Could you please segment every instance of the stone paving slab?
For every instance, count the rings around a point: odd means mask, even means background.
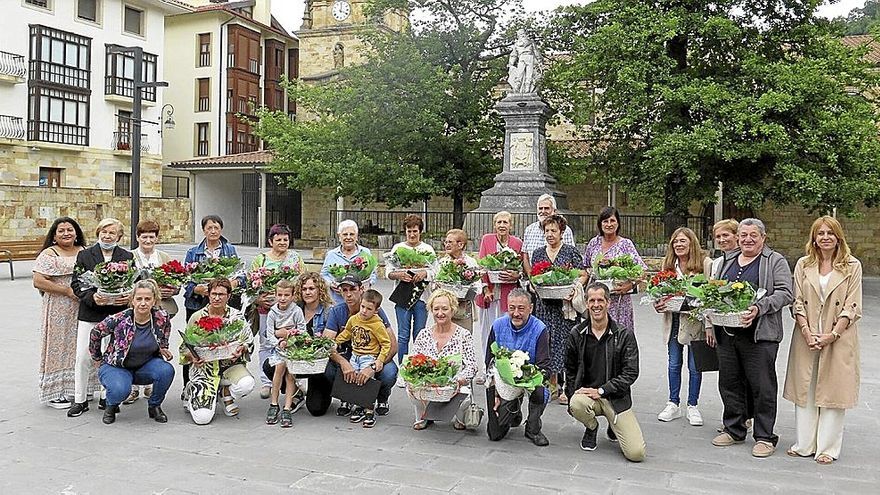
[[[220,412],[210,426],[194,426],[180,404],[181,379],[178,373],[163,407],[170,419],[164,426],[147,419],[144,400],[123,408],[114,426],[103,425],[95,403],[80,419],[37,404],[36,380],[40,346],[37,322],[41,302],[28,277],[30,265],[17,263],[18,280],[10,281],[0,273],[0,319],[3,323],[5,371],[0,392],[0,494],[124,494],[302,493],[415,494],[616,493],[880,493],[880,474],[876,468],[880,450],[877,433],[880,429],[880,325],[880,279],[865,279],[865,314],[861,328],[862,384],[859,407],[847,412],[843,454],[834,466],[820,466],[810,460],[788,458],[783,450],[793,442],[793,405],[779,397],[777,431],[781,438],[779,453],[766,460],[750,456],[751,442],[722,450],[709,445],[720,422],[721,407],[717,392],[717,373],[704,374],[700,406],[706,426],[693,428],[683,418],[666,424],[655,419],[667,400],[666,351],[660,340],[660,318],[643,305],[636,308],[637,333],[641,354],[641,375],[634,388],[635,412],[646,438],[649,458],[642,464],[629,464],[601,432],[597,451],[582,452],[578,445],[583,429],[566,414],[564,407],[550,403],[544,415],[544,430],[552,446],[538,449],[524,438],[522,428],[513,429],[506,440],[489,443],[483,424],[477,432],[458,432],[442,423],[422,432],[412,431],[412,410],[402,390],[394,388],[389,416],[379,417],[376,428],[367,431],[330,412],[324,417],[312,417],[303,409],[294,416],[294,427],[288,430],[264,425],[267,402],[254,395],[240,401],[241,416],[229,419]],[[777,368],[780,384],[784,378],[789,336],[780,347]],[[479,386],[474,397],[482,405],[486,398]],[[390,293],[390,284],[383,280],[378,289]],[[174,329],[183,327],[183,318],[175,318]]]

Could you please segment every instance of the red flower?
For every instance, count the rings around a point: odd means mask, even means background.
[[[209,333],[219,330],[223,325],[223,319],[219,317],[208,316],[204,316],[197,321],[197,325],[202,329]]]
[[[658,273],[652,277],[651,282],[651,286],[657,286],[666,281],[676,279],[678,274],[672,270],[665,270]]]
[[[540,261],[542,262],[535,263],[532,267],[531,275],[539,275],[546,272],[553,266],[551,262],[547,261]]]
[[[172,260],[160,266],[161,269],[167,274],[185,274],[187,271],[185,267],[177,260]]]
[[[412,366],[418,367],[426,365],[428,361],[428,357],[420,353],[410,357],[409,362]]]

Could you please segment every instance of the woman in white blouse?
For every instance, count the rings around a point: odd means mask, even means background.
[[[427,328],[419,334],[411,349],[411,355],[421,354],[434,359],[457,355],[461,356],[461,366],[455,378],[461,393],[467,394],[468,398],[463,401],[454,422],[454,429],[461,430],[466,427],[459,419],[470,404],[470,389],[468,385],[475,375],[477,370],[476,356],[471,333],[462,327],[453,323],[452,318],[458,306],[458,300],[454,294],[446,290],[441,289],[433,292],[428,302],[428,307],[434,319],[434,325]],[[418,400],[409,393],[415,412],[414,430],[423,430],[433,423],[425,418],[427,401]]]

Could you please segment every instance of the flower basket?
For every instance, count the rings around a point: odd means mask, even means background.
[[[474,296],[468,297],[469,293],[473,295],[475,293],[471,291],[472,285],[466,285],[456,284],[441,282],[436,282],[436,287],[439,289],[446,290],[453,293],[458,299],[472,299]]]
[[[229,342],[229,343],[212,346],[196,346],[195,350],[199,358],[205,361],[215,361],[232,359],[236,350],[241,346],[241,342]]]
[[[117,289],[113,291],[109,291],[99,288],[96,293],[98,296],[110,298],[123,297],[129,297],[133,292],[133,288],[125,288]]]
[[[547,286],[535,285],[535,289],[539,298],[543,299],[554,300],[565,299],[571,294],[573,286],[572,285],[556,286]]]
[[[509,401],[515,400],[523,395],[525,390],[524,388],[508,384],[499,376],[497,369],[493,371],[494,379],[494,384],[497,394],[503,399]]]
[[[749,311],[722,313],[711,311],[707,311],[711,322],[713,325],[737,328],[745,328],[748,326],[742,323],[742,318],[750,313]]]
[[[594,281],[597,283],[604,285],[608,288],[609,292],[613,290],[617,281],[613,279],[601,279]]]
[[[325,370],[329,361],[329,358],[325,358],[321,359],[317,359],[313,361],[297,360],[286,359],[286,365],[289,373],[296,375],[308,375],[324,373]]]
[[[666,312],[676,313],[680,313],[685,300],[685,296],[673,296],[664,300],[666,307]]]
[[[496,284],[505,283],[510,283],[508,282],[504,282],[501,278],[501,274],[505,272],[503,270],[495,271],[491,270],[487,272],[488,277],[490,283]]]
[[[414,398],[418,400],[433,402],[448,402],[458,394],[459,389],[456,385],[438,386],[415,386],[408,384],[407,387]]]

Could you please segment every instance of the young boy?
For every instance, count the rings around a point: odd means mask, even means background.
[[[391,343],[383,322],[377,314],[382,302],[382,296],[377,290],[369,289],[363,294],[358,313],[350,317],[344,329],[337,335],[336,340],[337,346],[350,340],[352,344],[352,354],[350,362],[356,373],[368,368],[372,369],[374,377],[382,370],[384,362],[391,351]],[[373,408],[366,410],[358,406],[351,412],[350,421],[354,423],[363,421],[363,428],[372,428],[375,424],[375,418]]]
[[[279,419],[279,407],[278,402],[282,381],[284,379],[286,390],[284,408],[280,415],[281,419],[281,427],[287,428],[292,426],[293,401],[296,395],[302,395],[297,388],[294,376],[287,372],[286,362],[282,354],[283,350],[286,346],[286,339],[294,334],[306,331],[306,324],[303,312],[298,305],[293,303],[294,286],[290,280],[280,280],[277,285],[275,291],[276,304],[272,306],[267,316],[267,339],[274,349],[268,359],[270,365],[274,367],[274,372],[270,403],[266,420],[267,424],[277,424]],[[300,397],[297,403],[297,409],[304,404],[304,400]]]

